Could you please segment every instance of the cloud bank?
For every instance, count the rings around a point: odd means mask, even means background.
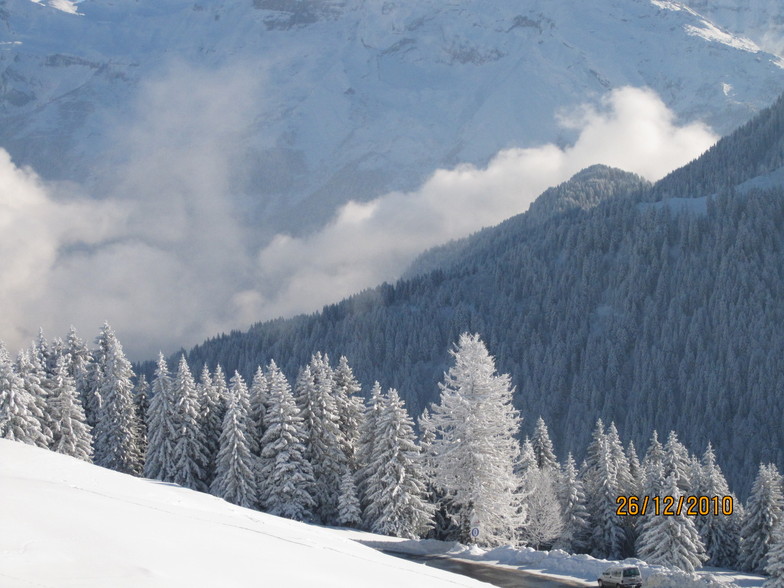
[[[554,145],[501,151],[483,168],[467,165],[436,171],[418,191],[388,193],[370,202],[347,202],[321,231],[301,238],[280,234],[260,248],[256,233],[241,217],[240,197],[232,193],[241,141],[253,123],[252,99],[260,94],[259,76],[247,71],[207,72],[176,66],[141,90],[139,107],[117,141],[112,186],[99,198],[86,198],[69,187],[44,185],[32,170],[16,168],[6,152],[0,150],[0,302],[0,337],[13,349],[28,344],[41,325],[50,336],[63,335],[71,323],[87,338],[107,319],[114,326],[130,355],[137,359],[151,358],[158,349],[170,352],[232,328],[244,328],[254,321],[312,311],[367,287],[398,277],[417,255],[429,247],[458,238],[526,210],[537,195],[589,165],[603,162],[655,180],[702,153],[718,138],[703,124],[678,125],[662,101],[650,90],[623,87],[610,93],[598,106],[583,106],[561,117],[562,124],[580,131],[576,144],[563,149]]]
[[[719,138],[700,122],[678,127],[673,114],[652,90],[624,87],[611,92],[598,107],[583,106],[561,117],[563,126],[579,130],[579,137],[573,146],[563,149],[551,144],[529,149],[510,149],[499,152],[485,168],[463,165],[451,170],[438,170],[417,192],[391,193],[367,203],[348,202],[329,225],[316,234],[297,239],[281,234],[258,255],[257,272],[279,287],[258,302],[257,314],[284,315],[317,308],[368,287],[399,276],[417,255],[428,248],[471,233],[525,211],[541,192],[568,179],[575,173],[593,164],[602,163],[636,173],[650,180],[656,180],[700,155]]]

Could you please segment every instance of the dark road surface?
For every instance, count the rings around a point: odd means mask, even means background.
[[[504,588],[544,588],[585,587],[583,583],[552,579],[509,568],[505,568],[481,563],[453,559],[443,556],[431,556],[413,555],[389,551],[383,551],[387,554],[466,576]]]

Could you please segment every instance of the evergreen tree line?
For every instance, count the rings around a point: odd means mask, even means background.
[[[161,354],[151,384],[142,375],[137,381],[110,326],[104,325],[91,352],[72,329],[66,339],[48,343],[42,335],[13,362],[5,348],[0,346],[0,436],[43,447],[125,473],[161,480],[219,496],[230,502],[297,520],[364,528],[374,532],[412,538],[429,537],[490,545],[521,544],[617,559],[635,555],[649,562],[692,570],[705,564],[771,573],[770,586],[784,581],[784,504],[782,478],[774,464],[761,464],[744,508],[731,493],[710,444],[700,459],[692,455],[672,431],[663,445],[655,431],[641,461],[633,442],[623,446],[615,424],[597,421],[580,467],[571,454],[559,463],[544,419],[537,419],[532,436],[520,440],[521,414],[512,406],[513,389],[509,374],[497,375],[495,361],[477,335],[463,334],[451,352],[453,362],[440,385],[440,399],[419,416],[419,436],[396,390],[374,384],[366,403],[360,399],[361,387],[344,356],[334,367],[327,356],[317,352],[299,372],[293,387],[274,361],[257,369],[249,386],[237,371],[228,379],[219,365],[212,371],[204,365],[197,380],[183,356],[173,372]],[[646,514],[617,515],[619,495],[636,499],[689,496],[732,497],[732,514],[712,511],[702,516]]]
[[[249,378],[256,366],[280,357],[280,368],[292,375],[316,351],[349,356],[359,381],[380,380],[396,388],[414,415],[437,399],[438,384],[449,361],[445,349],[464,332],[480,332],[498,356],[499,370],[510,373],[516,388],[514,404],[546,419],[556,444],[582,461],[596,418],[612,421],[641,448],[654,431],[678,430],[687,446],[704,448],[710,439],[730,482],[744,501],[749,495],[759,461],[784,467],[784,431],[777,422],[784,409],[784,371],[780,359],[784,354],[784,258],[784,189],[724,193],[683,207],[614,197],[588,210],[570,210],[548,218],[522,215],[472,237],[427,265],[432,271],[364,292],[309,316],[273,321],[212,339],[187,352],[191,365],[220,364]],[[612,193],[617,178],[597,172],[590,177],[591,186]],[[525,433],[531,435],[533,422],[525,422]]]

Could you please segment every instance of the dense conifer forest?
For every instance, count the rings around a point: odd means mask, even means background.
[[[447,367],[449,345],[464,331],[481,333],[498,358],[499,369],[511,374],[515,405],[527,414],[545,417],[557,446],[581,459],[596,418],[615,422],[635,444],[643,447],[654,430],[678,430],[688,445],[703,448],[710,440],[738,494],[748,496],[759,461],[784,464],[784,430],[778,425],[784,410],[784,373],[780,359],[784,353],[784,255],[784,189],[776,171],[784,159],[781,135],[784,101],[779,101],[698,159],[652,186],[633,175],[599,166],[585,170],[563,185],[546,192],[527,213],[424,255],[403,280],[365,291],[312,315],[257,324],[248,330],[219,336],[186,352],[191,364],[221,365],[249,377],[257,366],[277,357],[289,378],[317,351],[349,357],[360,381],[378,380],[397,389],[414,417],[438,397],[438,383]],[[530,435],[535,421],[528,417],[522,431]]]
[[[487,545],[525,545],[540,549],[558,549],[617,560],[636,555],[651,563],[693,571],[704,564],[770,573],[772,583],[781,581],[781,526],[784,521],[783,480],[775,464],[760,464],[745,509],[731,491],[709,443],[700,459],[671,430],[663,444],[654,430],[642,457],[633,442],[624,445],[615,423],[596,420],[579,469],[571,453],[559,460],[545,420],[538,417],[532,436],[520,439],[521,413],[513,406],[510,374],[498,374],[495,360],[478,334],[463,333],[449,351],[451,365],[439,384],[440,398],[419,416],[419,436],[398,392],[375,383],[366,402],[358,395],[362,388],[345,356],[335,364],[318,352],[299,371],[293,387],[274,361],[257,368],[249,384],[237,371],[227,380],[221,367],[202,369],[197,380],[183,355],[173,371],[161,354],[150,386],[144,376],[135,378],[117,337],[106,323],[91,351],[72,329],[66,341],[47,341],[43,334],[13,360],[0,344],[0,437],[45,448],[127,474],[147,477],[214,495],[234,504],[301,521],[352,527],[412,539],[426,537]]]

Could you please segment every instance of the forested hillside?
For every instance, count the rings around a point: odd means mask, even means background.
[[[291,378],[316,350],[348,357],[366,393],[374,380],[397,388],[414,416],[435,400],[448,358],[446,350],[462,331],[479,332],[498,361],[499,371],[509,372],[516,387],[515,402],[525,419],[523,431],[529,434],[539,414],[549,423],[558,455],[573,451],[579,458],[597,418],[616,422],[622,437],[644,447],[653,430],[678,430],[686,446],[703,447],[711,440],[733,486],[745,497],[760,461],[784,463],[784,431],[780,428],[784,383],[784,304],[784,188],[771,178],[737,190],[733,187],[774,169],[781,161],[780,125],[784,104],[781,100],[697,161],[649,189],[636,177],[599,167],[579,176],[559,190],[578,204],[550,202],[440,252],[422,267],[434,268],[427,273],[367,291],[310,316],[255,325],[246,333],[235,332],[206,342],[187,353],[191,365],[221,363],[229,374],[236,368],[247,377],[274,357]],[[579,197],[580,186],[589,186],[593,196]],[[595,193],[603,184],[607,199]]]

